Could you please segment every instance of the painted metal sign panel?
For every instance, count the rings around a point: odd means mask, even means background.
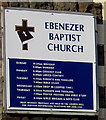
[[[80,14],[76,14],[57,12],[53,11],[49,12],[45,11],[34,11],[23,9],[24,10],[16,9],[11,9],[7,8],[4,12],[5,12],[5,42],[6,64],[6,85],[7,111],[16,110],[29,111],[33,110],[37,111],[41,110],[50,112],[56,111],[67,112],[71,111],[78,112],[96,112],[96,67],[95,44],[95,35],[94,16],[86,14],[82,15]]]

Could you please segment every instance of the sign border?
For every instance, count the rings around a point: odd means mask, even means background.
[[[3,18],[2,16],[3,22],[3,34],[4,32],[3,39],[3,43],[2,47],[3,52],[2,55],[3,53],[4,63],[4,81],[5,79],[4,88],[4,101],[3,99],[4,107],[4,112],[7,113],[22,113],[26,114],[24,113],[35,114],[48,114],[61,115],[65,114],[63,115],[98,115],[98,111],[99,107],[98,103],[99,103],[98,93],[97,78],[97,64],[95,61],[95,66],[93,63],[93,72],[94,70],[93,75],[93,94],[94,96],[93,97],[94,109],[92,110],[76,110],[68,111],[64,111],[58,110],[60,111],[52,110],[52,108],[50,112],[50,110],[45,110],[41,109],[39,110],[35,108],[31,108],[30,110],[26,108],[8,108],[7,101],[7,89],[8,91],[6,80],[6,50],[5,52],[6,47],[5,32],[5,10],[22,10],[40,12],[44,12],[45,14],[45,12],[53,14],[53,13],[68,14],[84,15],[89,16],[93,16],[94,18],[94,24],[95,22],[94,27],[95,31],[96,31],[97,30],[96,21],[96,17],[90,13],[73,12],[65,11],[48,10],[34,9],[26,8],[22,8],[8,7],[4,7],[3,10]],[[95,39],[95,56],[97,56],[96,53],[96,42],[97,36],[96,38],[97,33],[95,32],[95,36],[94,35]],[[96,81],[94,81],[94,77],[95,74],[96,79],[95,79]],[[97,84],[95,85],[94,86],[94,82]],[[97,61],[97,58],[94,59]],[[94,95],[94,91],[96,94]],[[96,89],[96,92],[95,91]]]

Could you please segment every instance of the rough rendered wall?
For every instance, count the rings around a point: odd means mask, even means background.
[[[3,93],[3,89],[2,84],[3,86],[2,81],[2,41],[1,28],[1,23],[0,26],[0,120],[2,118],[2,114],[1,116],[3,102],[2,97]],[[0,15],[0,24],[1,22],[1,14]],[[0,13],[1,13],[1,9],[0,8]]]
[[[10,3],[2,3],[3,5],[4,6],[26,8],[33,8],[40,9],[57,10],[69,11],[82,12],[86,12],[95,14],[97,16],[97,20],[98,26],[103,24],[102,15],[102,5],[101,3],[85,2],[86,3],[82,2],[81,3],[79,2],[71,2],[73,3],[67,2],[63,2],[65,3],[61,2],[62,3],[57,2],[54,3],[50,2],[44,2],[46,3],[42,2],[41,3],[39,2],[35,3],[29,2],[31,3],[27,2],[25,3],[21,2],[21,3],[14,2]],[[1,34],[1,30],[0,33],[0,109],[1,113],[0,114],[1,118],[0,120],[98,120],[98,117],[99,116],[93,116],[95,117],[89,116],[90,117],[86,116],[59,116],[41,115],[43,116],[39,115],[34,115],[18,114],[2,114],[2,109],[3,111],[2,107],[3,103],[2,97],[3,93],[2,95],[3,88],[2,85],[3,79],[1,77],[2,77],[1,72],[1,63],[2,59],[1,54],[1,39],[2,41],[1,36],[2,38]],[[104,100],[104,95],[103,97],[102,93],[105,94],[101,89],[101,97],[100,106],[105,107],[103,106]],[[99,120],[106,120],[100,118]],[[100,60],[101,62],[101,58],[99,58]],[[101,30],[101,27],[100,28]]]

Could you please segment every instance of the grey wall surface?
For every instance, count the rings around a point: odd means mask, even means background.
[[[99,96],[100,101],[99,103],[100,109],[99,116],[76,116],[69,116],[61,115],[63,116],[51,115],[39,115],[21,114],[7,114],[3,113],[3,79],[2,72],[1,74],[3,64],[2,61],[3,61],[2,56],[2,37],[3,37],[1,25],[0,26],[0,119],[3,120],[106,120],[105,112],[106,110],[106,87],[104,83],[105,79],[105,72],[104,65],[105,67],[104,48],[104,23],[102,13],[103,8],[102,3],[84,2],[9,2],[3,2],[5,3],[0,3],[1,7],[2,6],[8,7],[7,6],[11,7],[28,8],[42,9],[53,10],[71,11],[76,12],[81,12],[92,13],[97,16],[98,38],[98,47],[97,45],[98,51],[98,75],[99,93],[100,93]],[[0,18],[1,16],[1,8],[0,10]],[[1,24],[1,20],[0,22]]]

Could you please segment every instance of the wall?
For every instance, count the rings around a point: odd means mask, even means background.
[[[1,50],[2,44],[2,27],[0,30],[0,111],[1,111],[0,115],[0,119],[3,120],[105,120],[106,118],[105,111],[106,113],[106,80],[105,82],[106,74],[106,65],[105,67],[106,58],[104,57],[105,53],[104,52],[106,49],[106,27],[103,26],[106,26],[106,14],[105,16],[106,10],[106,2],[99,3],[87,2],[60,2],[62,3],[56,2],[52,3],[52,2],[31,2],[13,2],[9,3],[5,2],[4,3],[0,3],[1,6],[17,7],[24,8],[34,8],[39,9],[58,10],[68,11],[79,12],[86,12],[95,14],[97,16],[98,38],[98,42],[97,40],[98,46],[98,67],[98,80],[99,88],[100,97],[99,95],[100,100],[99,105],[100,107],[99,116],[61,116],[42,115],[17,114],[8,114],[2,113],[3,111],[3,83],[4,83],[2,70],[3,63],[2,62],[3,58],[2,57],[2,48]],[[2,8],[1,10],[0,8],[0,14],[1,12]],[[0,16],[1,18],[1,13]]]

